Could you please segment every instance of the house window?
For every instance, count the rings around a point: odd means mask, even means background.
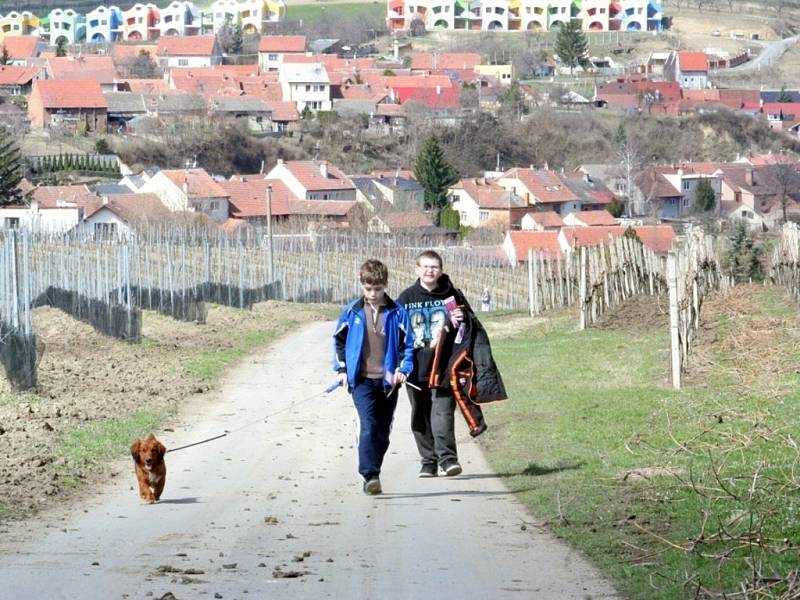
[[[180,58],[178,61],[178,65],[181,66],[188,66],[189,64],[189,60],[186,58]]]
[[[459,213],[460,221],[461,223],[465,223],[467,221],[468,217],[467,213],[464,211],[460,211]]]
[[[742,217],[747,219],[751,219],[754,217],[754,213],[750,212],[752,211],[743,210],[741,214],[742,214]]]
[[[687,191],[690,190],[690,183],[688,180],[684,180],[682,183],[683,191]]]
[[[480,223],[484,223],[488,221],[489,219],[489,211],[485,210],[481,210],[480,212],[479,210],[479,221]]]
[[[312,87],[311,85],[305,85],[305,90],[306,92],[310,92]]]
[[[277,61],[278,59],[278,54],[276,53],[272,53],[268,54],[268,60],[271,61]]]
[[[4,220],[5,228],[10,229],[19,229],[20,219],[17,217],[6,217]]]
[[[210,211],[214,211],[219,209],[219,201],[215,200],[213,200],[209,202],[209,209]]]
[[[94,228],[94,233],[95,237],[105,238],[109,238],[116,237],[117,231],[117,223],[95,223]]]

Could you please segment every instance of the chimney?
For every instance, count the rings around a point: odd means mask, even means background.
[[[745,169],[745,181],[746,185],[751,186],[753,186],[753,170],[752,168],[749,168]]]
[[[320,172],[323,178],[327,178],[328,176],[328,171],[327,164],[325,161],[321,161],[319,166],[320,170]]]
[[[436,85],[436,93],[437,95],[441,95],[441,91],[442,89],[440,85]]]
[[[103,197],[102,195],[102,205],[104,206],[108,204],[108,197],[104,195]]]

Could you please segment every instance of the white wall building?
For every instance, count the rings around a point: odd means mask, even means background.
[[[323,65],[318,63],[282,63],[279,69],[279,80],[281,87],[283,100],[295,103],[299,112],[307,108],[313,111],[330,111],[332,105],[330,95],[330,82],[327,71]]]

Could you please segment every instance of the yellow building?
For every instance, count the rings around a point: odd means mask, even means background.
[[[502,65],[486,64],[479,64],[475,66],[475,72],[481,75],[491,76],[497,78],[502,85],[510,85],[515,78],[516,74],[513,64]]]
[[[28,11],[19,12],[13,11],[4,16],[0,14],[0,41],[7,35],[15,36],[24,35],[29,35],[34,30],[39,27],[39,18]]]

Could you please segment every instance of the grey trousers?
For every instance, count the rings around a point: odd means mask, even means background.
[[[455,399],[449,390],[424,388],[418,391],[406,386],[411,406],[411,427],[421,459],[422,465],[442,465],[452,460],[457,460],[457,451],[454,428]]]

